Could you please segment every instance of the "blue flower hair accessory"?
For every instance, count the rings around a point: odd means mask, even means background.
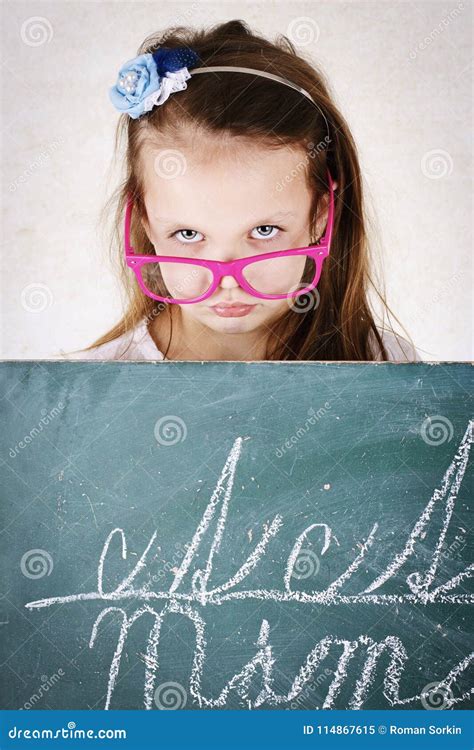
[[[128,61],[120,68],[116,84],[110,89],[109,93],[112,103],[118,111],[128,114],[131,118],[136,119],[156,106],[160,105],[167,100],[171,93],[187,88],[187,81],[191,76],[188,69],[196,66],[199,61],[198,55],[192,50],[186,47],[174,48],[161,47],[154,52],[140,55]]]

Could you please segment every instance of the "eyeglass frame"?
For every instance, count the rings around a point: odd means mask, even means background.
[[[265,253],[237,259],[230,261],[221,261],[184,257],[177,258],[173,256],[137,254],[130,243],[131,218],[133,207],[133,199],[131,195],[128,196],[125,214],[124,234],[125,240],[125,262],[134,272],[140,287],[145,294],[155,300],[175,304],[191,304],[203,301],[212,295],[218,287],[222,277],[231,276],[238,282],[239,286],[252,296],[261,299],[286,299],[298,296],[314,289],[320,281],[324,259],[329,255],[332,239],[334,219],[334,183],[328,168],[329,202],[328,215],[324,234],[315,245]],[[290,256],[299,254],[311,256],[315,261],[316,268],[314,278],[310,285],[286,294],[272,295],[263,294],[254,289],[244,277],[242,271],[244,267],[256,262],[273,258]],[[200,296],[190,299],[180,299],[159,296],[147,289],[142,279],[141,267],[152,262],[171,262],[191,265],[198,265],[210,270],[213,275],[213,280],[207,291]]]

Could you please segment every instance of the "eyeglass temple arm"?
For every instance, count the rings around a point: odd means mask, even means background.
[[[128,195],[125,216],[125,251],[126,255],[133,255],[136,253],[130,243],[131,216],[133,205],[133,199],[131,194]]]
[[[326,229],[322,238],[321,239],[330,247],[333,231],[334,207],[334,182],[330,172],[327,168],[328,183],[329,187],[329,203],[327,220],[326,225]]]

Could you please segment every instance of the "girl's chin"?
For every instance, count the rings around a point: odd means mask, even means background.
[[[255,329],[261,325],[261,321],[256,322],[256,319],[252,314],[241,317],[222,317],[212,312],[205,316],[205,320],[203,320],[207,326],[215,331],[230,332],[249,332]]]

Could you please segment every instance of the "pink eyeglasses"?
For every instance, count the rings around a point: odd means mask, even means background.
[[[127,265],[135,272],[139,286],[146,295],[158,301],[179,304],[197,303],[210,297],[218,287],[223,276],[232,276],[243,290],[260,299],[282,299],[296,297],[315,288],[320,278],[324,259],[329,255],[334,221],[334,187],[331,175],[328,169],[329,201],[327,224],[324,235],[316,245],[265,253],[223,262],[190,257],[136,254],[130,243],[130,232],[133,201],[129,196],[125,214],[125,256]]]

